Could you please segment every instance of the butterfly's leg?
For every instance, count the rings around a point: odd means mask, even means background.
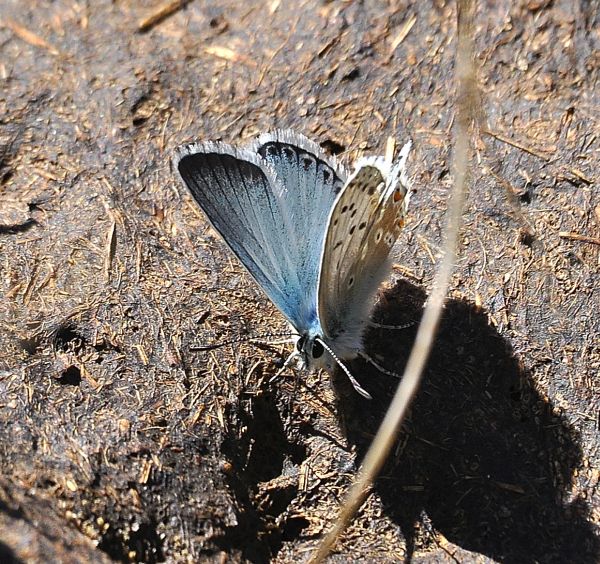
[[[294,360],[295,358],[299,357],[299,352],[295,349],[288,357],[281,368],[280,368],[277,372],[269,381],[269,383],[273,382],[276,379],[289,367]]]
[[[401,329],[405,329],[413,326],[418,322],[414,321],[408,322],[404,324],[396,325],[391,325],[378,323],[373,321],[368,322],[369,327],[380,329],[392,330]]]

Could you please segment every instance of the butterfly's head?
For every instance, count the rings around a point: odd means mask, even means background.
[[[295,346],[302,365],[307,368],[324,368],[329,370],[333,367],[334,363],[333,359],[324,346],[321,335],[313,335],[309,333],[305,333],[297,339]]]
[[[323,339],[319,334],[313,334],[308,332],[298,336],[296,343],[296,354],[300,359],[300,363],[302,367],[313,368],[324,368],[330,371],[334,368],[336,364],[343,370],[358,393],[367,399],[371,399],[370,394],[362,388],[358,382],[351,373],[348,368],[340,359],[332,349]]]

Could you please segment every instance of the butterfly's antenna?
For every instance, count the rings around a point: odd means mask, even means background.
[[[328,345],[324,341],[319,338],[315,338],[315,341],[320,343],[324,348],[332,357],[345,373],[348,378],[352,384],[355,390],[361,395],[367,399],[372,399],[372,397],[367,391],[362,388],[358,382],[353,376],[349,370],[342,362]]]
[[[399,379],[401,378],[401,375],[393,371],[387,369],[382,366],[378,363],[371,357],[367,354],[362,351],[359,351],[359,355],[365,360],[374,366],[377,370],[386,375],[395,377]]]
[[[255,341],[260,341],[266,339],[285,337],[283,338],[289,338],[300,335],[290,332],[285,333],[272,333],[247,337],[241,337],[239,338],[212,344],[202,345],[194,345],[190,346],[190,350],[195,351],[205,351],[212,350],[226,346]]]

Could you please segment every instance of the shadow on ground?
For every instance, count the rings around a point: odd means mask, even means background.
[[[571,477],[582,462],[578,436],[558,410],[537,392],[531,379],[508,344],[489,323],[484,312],[468,302],[451,300],[447,305],[437,341],[420,390],[414,402],[397,444],[376,485],[387,512],[400,526],[407,541],[408,560],[419,545],[431,543],[431,526],[454,544],[501,561],[512,562],[596,562],[599,546],[590,524],[584,500],[569,498]],[[345,430],[362,458],[395,390],[396,382],[366,365],[354,368],[354,374],[362,374],[361,383],[373,396],[369,410],[340,373],[334,378]],[[367,339],[367,351],[385,365],[401,373],[407,359],[416,331],[415,326],[404,330],[372,330]],[[374,318],[382,323],[397,324],[419,318],[425,295],[422,290],[401,280],[385,297]]]

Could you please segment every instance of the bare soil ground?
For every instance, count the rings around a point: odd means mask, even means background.
[[[287,347],[241,345],[207,353],[190,352],[190,345],[281,329],[285,323],[210,229],[170,171],[170,150],[189,139],[219,139],[237,143],[274,127],[294,127],[350,163],[360,152],[382,154],[388,136],[415,141],[410,165],[415,191],[394,274],[374,316],[393,324],[418,319],[439,258],[446,203],[452,183],[449,164],[454,107],[455,5],[444,1],[192,2],[141,32],[138,24],[164,4],[159,0],[141,2],[0,0],[0,562],[218,561],[293,562],[304,559],[330,524],[397,382],[358,362],[351,369],[375,399],[363,401],[340,375],[290,373],[271,383]],[[597,562],[600,554],[599,347],[600,155],[598,70],[600,46],[598,1],[479,2],[475,35],[487,130],[479,138],[459,260],[441,332],[419,394],[396,447],[371,495],[331,561],[498,562]],[[395,371],[402,370],[416,330],[370,332],[369,352]]]

